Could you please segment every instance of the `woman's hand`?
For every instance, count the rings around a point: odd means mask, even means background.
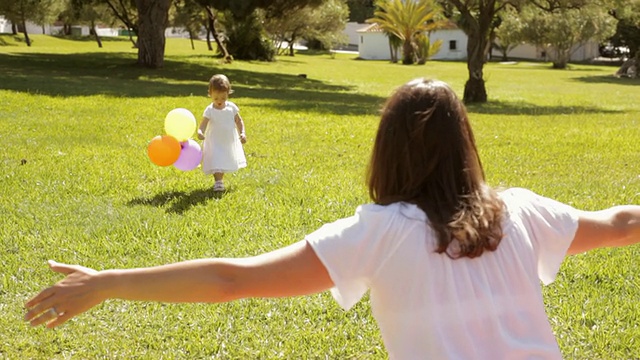
[[[101,293],[96,280],[97,271],[92,269],[77,265],[66,265],[50,260],[49,265],[52,271],[67,275],[66,277],[54,285],[42,291],[25,304],[28,311],[23,318],[33,326],[44,324],[49,328],[53,328],[64,323],[75,316],[80,314],[99,304],[105,299]]]

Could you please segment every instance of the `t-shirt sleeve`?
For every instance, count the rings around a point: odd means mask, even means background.
[[[203,114],[202,116],[206,118],[211,119],[210,113],[211,105],[208,106],[204,109]]]
[[[538,273],[539,278],[545,285],[554,281],[578,228],[579,211],[570,206],[552,199],[541,196],[527,190],[521,190],[522,195],[526,196],[528,201],[526,207],[530,229],[530,235],[537,255]]]
[[[390,248],[392,242],[384,241],[386,231],[391,220],[384,213],[383,206],[371,205],[364,205],[357,208],[355,215],[324,225],[314,232],[306,236],[306,241],[310,244],[328,272],[334,284],[331,293],[340,306],[347,310],[357,303],[369,289],[370,280],[393,250]]]
[[[230,107],[232,108],[234,117],[239,114],[239,108],[235,103],[231,102],[229,102]]]

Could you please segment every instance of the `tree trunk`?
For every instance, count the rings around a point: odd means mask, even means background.
[[[463,101],[466,103],[482,103],[487,101],[487,94],[483,77],[483,68],[489,53],[491,42],[490,40],[492,27],[492,23],[494,19],[496,8],[495,0],[480,1],[478,12],[473,13],[467,8],[458,7],[464,18],[464,30],[468,37],[467,50],[467,65],[469,77],[465,85]]]
[[[640,54],[635,57],[630,58],[622,64],[620,68],[616,71],[615,76],[617,77],[621,77],[638,78],[638,70],[637,72],[639,61],[638,63],[638,58],[640,58]]]
[[[410,65],[414,63],[414,49],[410,39],[405,39],[407,40],[404,40],[402,48],[403,48],[403,56],[402,63],[405,65]]]
[[[567,50],[561,49],[556,49],[555,54],[555,60],[554,58],[552,67],[555,69],[566,69],[570,58],[570,51],[568,48]]]
[[[207,46],[209,51],[212,51],[213,49],[211,42],[211,30],[208,25],[207,23],[206,25],[207,29],[206,36],[206,40]]]
[[[12,35],[16,35],[18,34],[18,30],[17,25],[12,22],[11,28],[12,32]]]
[[[211,8],[207,6],[205,8],[207,12],[208,16],[208,26],[217,45],[219,51],[222,52],[223,58],[226,62],[230,62],[234,59],[228,52],[225,45],[220,41],[220,38],[215,28],[215,23],[216,17]]]
[[[397,64],[397,54],[391,40],[389,40],[389,44],[390,56],[390,61],[395,64],[396,62]]]
[[[164,32],[168,24],[168,11],[170,6],[171,0],[136,0],[136,4],[139,16],[138,21],[138,65],[150,68],[160,68],[163,66],[165,46],[166,41]]]
[[[31,41],[28,34],[25,17],[23,15],[22,20],[23,33],[25,37],[25,41],[28,47],[29,46],[30,48],[31,44]]]
[[[99,47],[100,48],[104,47],[102,45],[101,39],[97,32],[94,21],[91,21],[91,27],[92,31],[94,34],[96,40]]]
[[[470,32],[468,36],[467,53],[467,65],[469,78],[465,85],[463,100],[466,103],[487,102],[487,96],[484,79],[483,78],[483,68],[487,54],[486,50],[488,42],[488,38],[487,38],[476,32],[477,33]]]
[[[129,28],[127,31],[129,36],[129,40],[132,42],[133,48],[138,48],[138,44],[136,40],[135,42],[133,39],[133,34],[136,33],[132,28]]]
[[[294,44],[296,40],[297,36],[294,31],[291,35],[290,39],[287,40],[289,53],[289,56],[293,57],[295,56],[294,49]]]

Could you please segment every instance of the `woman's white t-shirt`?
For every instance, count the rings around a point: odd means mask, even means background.
[[[330,292],[344,309],[350,309],[369,290],[372,312],[377,321],[389,356],[393,359],[560,359],[561,354],[544,309],[540,281],[547,284],[554,280],[577,229],[578,222],[577,209],[520,188],[513,188],[500,193],[508,211],[503,223],[504,238],[495,252],[484,252],[480,257],[453,259],[435,252],[437,241],[435,234],[428,224],[425,213],[414,204],[396,203],[385,206],[371,204],[359,206],[354,216],[325,225],[305,238],[329,272],[335,286]]]

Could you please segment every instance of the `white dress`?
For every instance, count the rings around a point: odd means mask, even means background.
[[[540,282],[547,284],[554,280],[578,226],[578,216],[575,209],[527,190],[514,188],[500,194],[508,209],[503,224],[504,238],[494,252],[485,251],[480,257],[453,259],[434,251],[437,239],[424,212],[414,204],[396,203],[386,206],[370,204],[359,207],[355,215],[323,226],[305,238],[327,269],[335,285],[331,292],[341,306],[348,310],[369,290],[372,312],[377,321],[390,359],[453,359],[560,360],[562,356],[546,314]]]
[[[222,173],[234,172],[247,166],[244,150],[240,141],[235,122],[235,116],[239,113],[239,109],[232,101],[226,101],[224,109],[217,109],[211,104],[203,111],[203,116],[209,119],[205,134],[205,138],[203,144],[203,154],[202,167],[205,174]]]

